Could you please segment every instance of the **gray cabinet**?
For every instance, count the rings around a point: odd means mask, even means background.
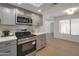
[[[17,43],[15,42],[17,41],[13,40],[12,41],[0,42],[0,48],[13,45]]]
[[[42,25],[43,21],[42,19],[42,15],[41,15],[34,13],[31,12],[20,8],[18,8],[8,4],[0,4],[0,16],[1,24],[6,25],[17,25],[15,24],[17,15],[19,16],[30,17],[31,17],[33,22],[32,25],[34,26],[38,26]]]
[[[10,46],[0,49],[0,56],[16,56],[17,55],[16,46],[17,45],[14,45]]]
[[[7,4],[2,4],[4,5],[0,5],[0,14],[1,24],[6,25],[15,25],[15,8],[14,7]]]
[[[37,41],[37,50],[41,50],[40,49],[45,47],[46,45],[46,34],[41,34],[43,35],[39,35],[36,37]]]
[[[23,9],[17,8],[15,8],[16,16],[24,16],[24,14],[25,14]]]
[[[42,48],[41,46],[42,46],[41,42],[42,42],[39,35],[38,37],[37,35],[37,42],[36,49],[38,50]]]
[[[42,25],[43,19],[42,21],[42,16],[41,16],[37,14],[33,14],[31,15],[33,23],[31,24],[34,26],[38,26]]]
[[[1,25],[2,13],[2,7],[0,5],[0,23]]]
[[[42,43],[42,47],[45,47],[46,45],[46,34],[42,34],[41,37]]]
[[[28,11],[20,8],[16,8],[16,16],[22,16],[32,18],[32,25],[34,26],[38,26],[42,25],[43,22],[42,17],[42,16]]]
[[[20,16],[27,17],[31,17],[31,12],[28,11],[20,8],[16,8],[15,11],[16,9],[16,16]]]
[[[16,40],[12,40],[12,41],[1,42],[0,45],[0,56],[16,56],[17,55],[17,51]]]

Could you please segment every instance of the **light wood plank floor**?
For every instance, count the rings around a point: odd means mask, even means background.
[[[79,56],[79,43],[72,42],[60,39],[51,39],[53,40],[48,40],[47,42],[47,46],[39,51],[37,52],[37,56]]]

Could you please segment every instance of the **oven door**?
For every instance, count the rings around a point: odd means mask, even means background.
[[[35,40],[33,41],[32,41],[20,44],[17,46],[17,55],[20,56],[24,56],[29,54],[35,51],[36,49],[36,40]]]

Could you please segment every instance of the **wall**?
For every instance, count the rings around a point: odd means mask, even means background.
[[[45,21],[44,25],[45,31],[46,33],[50,33],[55,32],[52,30],[54,30],[53,26],[52,22],[53,24],[53,21]]]
[[[5,28],[9,29],[12,33],[15,33],[17,31],[21,31],[21,29],[27,29],[27,30],[32,32],[32,27],[31,26],[21,25],[16,25],[14,26],[10,25],[12,26],[8,25],[0,25],[0,31],[4,30]]]
[[[52,37],[53,37],[51,29],[51,23],[54,23],[54,21],[53,17],[49,17],[52,16],[46,13],[44,13],[43,16],[43,25],[40,29],[41,32],[45,32],[46,34],[46,38],[47,42],[49,39],[50,41]],[[53,28],[53,30],[54,30],[54,29]]]
[[[41,31],[48,33],[51,33],[51,31],[50,28],[51,30],[50,24],[53,23],[54,23],[54,21],[53,17],[50,17],[52,16],[46,13],[44,13],[43,16],[43,26],[41,27]]]
[[[75,14],[73,15],[66,15],[60,16],[55,18],[54,27],[54,36],[57,38],[59,38],[71,41],[78,42],[79,42],[79,36],[73,35],[61,34],[59,32],[59,20],[69,19],[74,18],[78,18],[79,16],[79,14]]]

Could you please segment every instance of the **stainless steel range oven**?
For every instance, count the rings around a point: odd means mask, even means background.
[[[20,56],[26,56],[24,55],[28,56],[31,56],[36,55],[36,40],[31,40],[27,39],[29,40],[26,39],[24,40],[20,40],[18,41],[17,50],[17,55]]]
[[[24,55],[28,56],[32,56],[36,55],[36,35],[31,34],[31,32],[27,31],[22,31],[20,32],[15,32],[15,34],[17,38],[17,55],[20,56],[26,56]]]

